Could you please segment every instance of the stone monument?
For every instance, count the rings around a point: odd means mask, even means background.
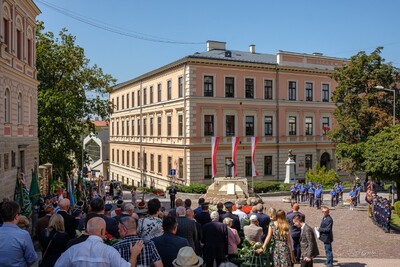
[[[293,158],[292,150],[289,150],[288,157],[287,161],[285,162],[286,168],[286,173],[284,183],[293,183],[297,180],[296,179],[294,168],[296,163]]]

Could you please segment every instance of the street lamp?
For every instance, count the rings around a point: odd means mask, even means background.
[[[394,89],[389,89],[385,88],[382,86],[379,85],[374,87],[374,88],[380,90],[388,91],[393,93],[393,126],[397,125],[396,124],[396,90]],[[392,207],[394,204],[394,183],[392,180]]]

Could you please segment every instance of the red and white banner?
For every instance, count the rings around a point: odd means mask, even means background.
[[[212,177],[214,178],[216,176],[217,172],[217,167],[216,163],[218,147],[220,138],[218,137],[212,137]]]
[[[238,137],[232,137],[232,160],[234,164],[232,168],[232,176],[235,177],[237,176],[237,150],[238,144],[240,140],[240,138]]]
[[[258,141],[258,137],[251,137],[251,148],[252,164],[252,176],[258,176],[259,174],[256,169],[256,160],[255,158],[256,148]]]

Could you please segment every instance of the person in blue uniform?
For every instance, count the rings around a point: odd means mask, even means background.
[[[322,198],[322,194],[323,192],[321,186],[322,185],[317,185],[317,188],[315,190],[315,200],[317,209],[321,209]]]
[[[309,183],[308,193],[309,197],[309,207],[314,207],[315,203],[315,189],[313,184],[311,182],[311,186]]]
[[[357,199],[357,195],[356,188],[355,185],[349,193],[350,201],[350,210],[352,210],[356,207]]]
[[[336,205],[336,196],[337,194],[336,189],[334,186],[330,192],[331,200],[331,208],[334,208]]]

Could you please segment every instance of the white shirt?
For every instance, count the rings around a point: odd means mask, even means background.
[[[236,210],[231,213],[234,214],[238,216],[239,218],[240,224],[242,229],[243,229],[244,223],[243,219],[247,219],[247,214],[241,210],[239,209]]]
[[[100,237],[91,235],[86,241],[75,245],[71,247],[63,253],[57,261],[54,267],[61,267],[68,266],[77,267],[81,266],[90,267],[103,267],[120,266],[122,267],[127,266],[127,267],[132,265],[123,259],[116,249],[111,246],[104,244],[102,239]]]

